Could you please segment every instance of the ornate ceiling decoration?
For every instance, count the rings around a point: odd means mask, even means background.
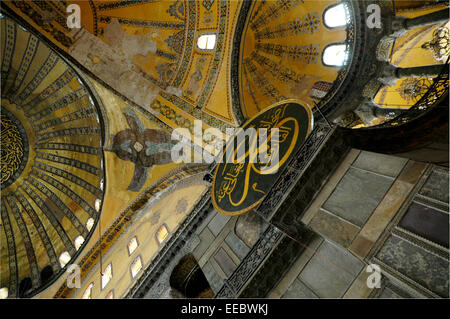
[[[3,42],[1,56],[1,223],[0,231],[1,259],[0,287],[8,287],[10,297],[29,297],[39,292],[65,271],[64,267],[76,258],[93,232],[101,210],[105,186],[102,142],[103,130],[96,103],[84,81],[64,60],[37,37],[6,16],[1,17],[1,37]]]
[[[252,4],[248,14],[241,41],[239,64],[239,90],[241,94],[240,104],[244,117],[250,117],[272,104],[282,100],[292,98],[299,99],[311,108],[325,97],[337,89],[339,83],[343,81],[349,61],[341,67],[329,66],[325,64],[322,56],[327,46],[343,44],[347,46],[347,50],[351,51],[353,32],[351,6],[346,3],[346,18],[347,24],[337,27],[328,27],[324,21],[324,13],[333,6],[346,2],[325,0],[321,1],[309,1],[289,0],[287,1],[257,1]]]

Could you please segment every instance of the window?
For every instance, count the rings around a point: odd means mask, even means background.
[[[74,242],[75,244],[75,246],[76,250],[80,250],[79,249],[82,245],[84,242],[84,237],[80,235],[80,236],[77,237]]]
[[[6,299],[8,296],[8,288],[6,287],[4,287],[0,289],[0,299]]]
[[[101,202],[101,200],[97,198],[94,203],[95,209],[97,212],[100,210]]]
[[[323,20],[326,27],[331,28],[337,28],[345,26],[348,22],[347,21],[349,17],[349,15],[347,7],[342,3],[341,3],[337,5],[334,5],[330,7],[324,11]]]
[[[346,64],[348,57],[348,50],[346,45],[344,44],[333,44],[335,45],[330,45],[325,48],[323,52],[322,60],[323,64],[327,66],[340,67],[344,66]]]
[[[205,34],[200,36],[199,35],[197,42],[197,46],[199,49],[206,50],[213,50],[215,47],[216,39],[216,35],[214,34]]]
[[[94,220],[93,218],[89,218],[86,223],[86,227],[88,230],[89,231],[91,230],[94,224]]]
[[[105,299],[114,299],[114,293],[112,289],[105,297]]]
[[[135,236],[129,241],[128,246],[128,252],[131,257],[131,254],[135,251],[138,246],[138,244],[137,237]]]
[[[66,251],[64,252],[60,255],[59,260],[61,267],[64,268],[66,264],[70,261],[71,257],[69,253]]]
[[[92,299],[91,297],[92,289],[94,285],[93,281],[92,283],[88,284],[90,285],[88,286],[83,294],[82,299]]]
[[[136,276],[142,268],[142,261],[140,256],[139,256],[132,262],[131,267],[131,272],[132,278],[135,278]]]
[[[103,290],[107,285],[110,281],[112,277],[112,263],[108,264],[104,271],[102,276],[101,279],[101,289]]]
[[[156,233],[156,239],[159,245],[160,244],[167,238],[167,237],[169,233],[168,230],[168,229],[164,224],[162,225],[161,225]]]

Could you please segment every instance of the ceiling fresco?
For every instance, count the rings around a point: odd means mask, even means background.
[[[100,277],[100,266],[98,262],[84,277],[81,289],[71,290],[72,297],[80,298],[90,283],[94,282],[93,293],[104,298],[113,288],[115,298],[119,298],[127,293],[133,283],[130,279],[130,265],[136,258],[141,257],[144,270],[148,266],[181,224],[192,209],[198,199],[208,188],[208,184],[196,175],[183,179],[180,183],[160,192],[159,195],[134,212],[132,221],[123,226],[123,234],[115,242],[109,251],[102,256],[103,270],[109,263],[113,265],[114,276],[110,284],[102,289]],[[156,237],[157,231],[162,226],[167,229],[168,234],[160,244]],[[127,245],[134,236],[139,244],[136,249],[130,255]],[[137,277],[143,274],[141,270]]]
[[[303,101],[306,106],[313,108],[315,102],[319,101],[321,96],[314,93],[319,91],[325,95],[339,75],[340,68],[325,66],[321,58],[325,48],[329,45],[335,43],[341,43],[347,41],[347,31],[345,26],[337,28],[328,28],[323,22],[323,14],[326,9],[331,7],[339,1],[306,1],[290,0],[285,2],[267,1],[257,1],[252,4],[242,36],[240,61],[239,88],[241,92],[241,106],[244,116],[251,117],[270,105],[283,99],[295,98]]]
[[[224,134],[228,128],[245,127],[245,121],[267,111],[282,100],[294,100],[304,106],[307,119],[318,108],[325,113],[335,106],[350,105],[340,97],[352,96],[368,63],[363,63],[369,49],[376,56],[378,49],[357,32],[364,26],[358,1],[345,2],[344,24],[332,28],[324,21],[327,10],[341,4],[343,0],[281,0],[241,1],[219,0],[110,0],[6,1],[2,2],[0,19],[1,121],[0,297],[7,290],[7,298],[88,298],[123,298],[146,279],[163,257],[171,258],[172,241],[185,232],[201,202],[210,198],[212,165],[205,163],[174,163],[171,152],[178,141],[172,139],[173,129],[185,128],[189,138],[196,135],[196,121],[201,120],[201,139],[193,139],[201,153],[222,151],[223,140],[204,133],[208,128],[216,128]],[[446,63],[449,52],[435,52],[437,38],[448,36],[448,23],[415,28],[393,42],[389,61],[401,67],[407,67]],[[383,108],[409,109],[427,92],[434,77],[401,78],[392,86],[379,86],[374,90],[375,102]],[[263,221],[253,215],[241,216],[236,224],[235,234],[249,247],[254,246],[263,232]],[[413,17],[443,9],[440,5],[410,10],[416,2],[408,0],[395,9],[400,16]],[[346,57],[340,66],[325,64],[324,53],[332,45],[344,45]],[[69,288],[64,274],[70,264],[80,265],[81,289]],[[81,11],[81,30],[67,27],[67,6],[77,4]],[[351,127],[357,128],[369,126],[353,112]],[[270,190],[257,187],[253,175],[252,189],[262,194]],[[109,272],[111,277],[104,282],[104,274]],[[377,118],[371,125],[387,120]]]
[[[9,285],[11,296],[28,296],[42,288],[60,274],[65,263],[78,254],[81,247],[76,243],[85,241],[90,237],[99,216],[104,194],[105,180],[102,138],[103,132],[97,108],[88,88],[76,72],[40,40],[10,19],[3,17],[1,21],[2,42],[1,61],[1,87],[2,171],[1,196],[1,286]]]
[[[199,1],[166,1],[60,1],[57,5],[51,1],[28,2],[22,5],[19,1],[4,1],[5,5],[18,14],[64,51],[69,52],[77,45],[75,37],[76,32],[68,29],[63,20],[66,16],[62,9],[73,3],[80,6],[82,27],[101,41],[107,44],[116,52],[138,70],[139,75],[154,84],[160,91],[154,100],[136,103],[152,113],[156,118],[172,128],[185,127],[192,131],[195,120],[201,120],[203,129],[214,127],[223,130],[238,124],[231,98],[231,56],[235,27],[239,19],[239,12],[242,2],[221,0]],[[216,36],[214,48],[210,50],[202,49],[197,45],[198,38],[206,34]],[[116,80],[107,77],[101,79],[106,82]]]
[[[97,258],[100,250],[105,254],[112,244],[98,246],[105,237],[98,236],[105,230],[118,230],[110,225],[132,221],[129,214],[136,214],[137,209],[130,206],[147,194],[147,200],[174,184],[193,174],[203,173],[207,168],[200,165],[191,169],[171,161],[170,151],[174,143],[171,139],[170,127],[157,120],[150,112],[141,107],[132,106],[92,78],[80,76],[78,68],[64,60],[42,41],[8,17],[2,16],[1,25],[3,43],[1,52],[2,88],[2,143],[1,286],[9,287],[9,296],[31,296],[37,293],[52,296],[62,284],[61,274],[65,271],[64,265],[81,262],[90,250]],[[53,288],[42,292],[52,282]],[[194,193],[189,200],[196,200]]]
[[[419,27],[409,31],[403,36],[397,39],[390,53],[390,62],[401,67],[411,67],[424,65],[445,64],[449,54],[440,54],[435,52],[432,45],[427,47],[427,44],[433,44],[439,36],[446,33],[448,38],[448,33],[450,29],[450,24],[447,22],[442,24]],[[406,78],[397,81],[396,85],[382,88],[377,94],[374,100],[380,106],[386,108],[391,108],[408,109],[416,103],[426,92],[432,84],[435,76],[426,77]],[[412,18],[418,16],[440,10],[445,7],[443,3],[441,6],[435,6],[418,10],[399,9],[399,13],[403,16]]]

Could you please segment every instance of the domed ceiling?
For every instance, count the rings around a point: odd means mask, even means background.
[[[340,1],[320,0],[306,1],[292,0],[285,1],[254,1],[249,11],[247,21],[243,31],[240,54],[239,87],[241,94],[241,107],[245,117],[252,117],[263,109],[276,102],[284,99],[293,98],[299,99],[311,108],[324,97],[335,83],[342,81],[345,74],[345,66],[340,67],[325,65],[323,58],[324,51],[327,47],[334,44],[343,44],[351,46],[351,40],[352,28],[349,7],[345,6],[347,23],[338,27],[328,27],[324,20],[326,11],[343,2]]]
[[[105,188],[102,142],[103,136],[102,123],[95,102],[84,82],[75,71],[51,49],[38,38],[7,17],[2,16],[1,21],[1,184],[1,269],[0,273],[1,287],[8,287],[10,297],[25,297],[33,295],[50,283],[64,271],[63,267],[76,257],[92,234],[100,214]]]
[[[180,0],[154,1],[49,1],[4,1],[5,7],[18,15],[89,70],[99,79],[135,103],[146,108],[150,107],[151,111],[160,120],[172,128],[180,127],[192,128],[195,120],[201,120],[205,128],[214,127],[224,130],[228,127],[238,125],[233,103],[230,73],[235,27],[241,18],[239,12],[244,2],[223,0],[193,1]],[[87,36],[94,44],[107,45],[126,63],[118,63],[126,71],[125,64],[137,71],[131,74],[150,83],[156,95],[156,100],[151,93],[150,98],[136,99],[137,96],[146,95],[130,84],[131,80],[118,83],[118,79],[105,75],[109,69],[103,72],[93,72],[82,60],[93,64],[92,68],[100,68],[101,63],[93,63],[91,59],[107,63],[111,62],[110,56],[83,48],[84,39],[81,33]],[[80,5],[82,31],[68,28],[66,22],[66,7],[72,4]],[[205,35],[215,35],[215,44],[213,48],[203,49],[198,46],[198,38]]]

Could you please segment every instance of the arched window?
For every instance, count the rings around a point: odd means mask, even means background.
[[[94,224],[94,220],[93,218],[89,218],[86,223],[86,227],[89,232],[92,228]]]
[[[135,236],[129,241],[128,246],[128,250],[129,256],[131,256],[133,252],[137,249],[138,245],[137,237]]]
[[[103,290],[107,285],[110,281],[113,275],[112,274],[112,263],[108,264],[104,271],[102,276],[101,279],[101,289]]]
[[[7,287],[2,287],[4,288],[0,288],[0,299],[6,299],[8,297],[8,293],[9,291]]]
[[[76,237],[75,242],[74,240],[76,250],[77,250],[81,247],[84,242],[84,237],[80,235],[81,236]]]
[[[216,35],[214,34],[202,34],[204,35],[200,35],[197,40],[197,47],[202,50],[213,50],[215,47],[216,39]]]
[[[82,299],[91,299],[92,289],[94,285],[94,284],[95,283],[91,282],[83,294]]]
[[[105,299],[114,299],[114,292],[112,289],[105,297]]]
[[[95,210],[98,212],[100,210],[101,204],[101,200],[97,198],[94,203]]]
[[[140,256],[138,256],[132,263],[130,268],[131,270],[132,279],[133,278],[137,277],[136,276],[142,268],[142,260]]]
[[[64,268],[66,264],[70,261],[71,257],[69,253],[66,251],[64,252],[60,255],[59,260],[61,267],[62,268]]]
[[[339,28],[347,25],[348,24],[349,14],[347,6],[343,3],[339,3],[339,4],[328,7],[324,12],[323,17],[324,25],[328,28]]]
[[[160,226],[156,233],[156,239],[159,245],[168,237],[169,233],[169,231],[167,227],[164,224]]]
[[[323,52],[322,59],[323,64],[327,66],[337,67],[341,67],[345,65],[347,63],[349,54],[347,45],[342,43],[338,44],[333,44],[326,47]]]

